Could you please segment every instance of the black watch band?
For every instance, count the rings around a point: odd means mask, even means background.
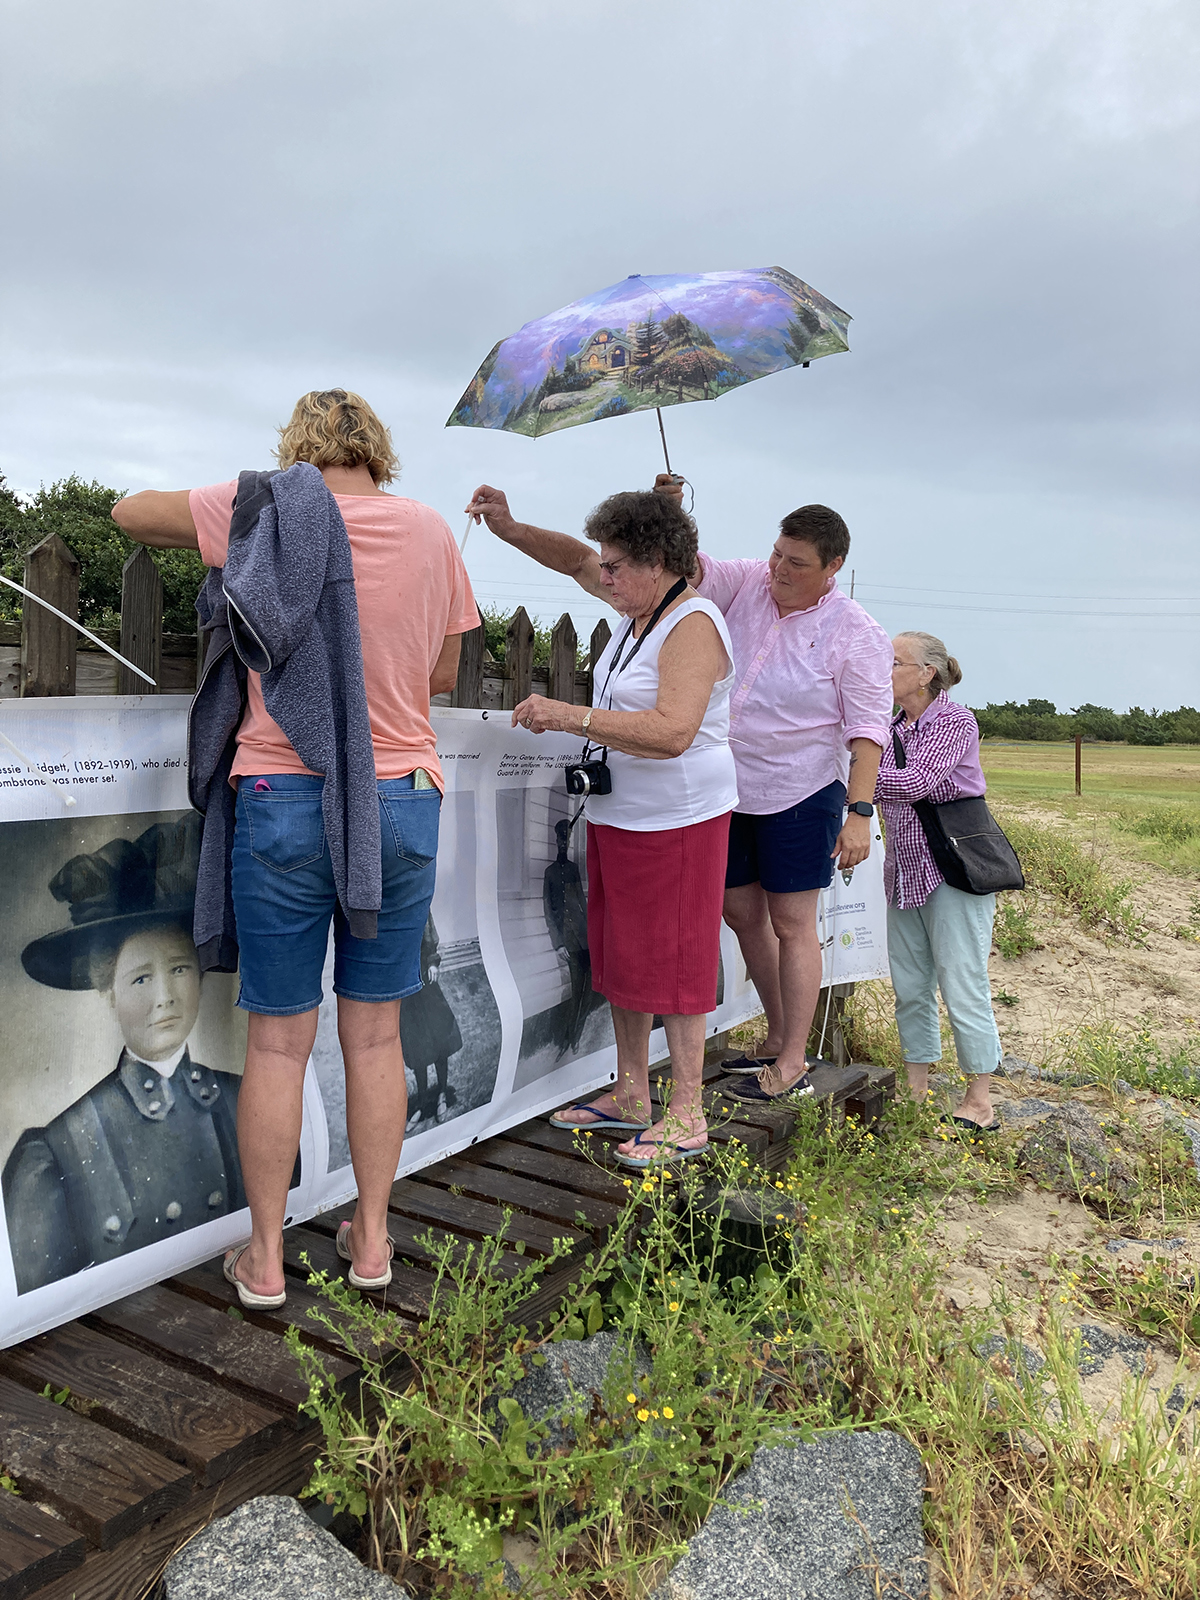
[[[847,811],[866,817],[870,817],[874,815],[874,806],[867,802],[857,801],[847,805]]]

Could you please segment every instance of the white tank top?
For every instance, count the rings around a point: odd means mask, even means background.
[[[665,831],[708,820],[733,809],[737,803],[735,767],[728,741],[730,696],[735,679],[732,644],[723,616],[712,602],[697,597],[684,603],[659,622],[624,669],[608,675],[617,647],[629,628],[624,620],[597,663],[594,675],[597,708],[623,712],[653,710],[659,690],[659,652],[672,630],[684,617],[698,612],[709,617],[719,633],[730,668],[714,686],[701,724],[690,747],[678,757],[663,759],[636,757],[610,748],[608,762],[612,775],[612,794],[588,797],[585,814],[591,822],[636,831]],[[635,640],[630,640],[623,654],[626,659]]]

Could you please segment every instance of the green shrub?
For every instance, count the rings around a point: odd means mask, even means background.
[[[0,571],[22,583],[25,553],[49,534],[58,534],[80,561],[79,620],[91,628],[119,626],[122,566],[136,547],[111,520],[111,509],[123,492],[73,476],[42,488],[23,506],[0,484]],[[197,626],[195,600],[206,570],[196,550],[151,550],[151,554],[163,578],[163,629],[170,633],[194,633]],[[20,617],[23,600],[5,587],[0,595],[0,616]]]
[[[1033,929],[1032,922],[1035,906],[1029,902],[1021,903],[1005,895],[998,902],[993,932],[993,941],[1001,956],[1007,960],[1017,959],[1028,952],[1042,948],[1042,944]]]
[[[1003,826],[1020,859],[1027,884],[1056,901],[1063,910],[1077,918],[1082,929],[1131,943],[1140,941],[1144,932],[1143,922],[1129,901],[1133,885],[1128,879],[1113,880],[1099,857],[1079,845],[1071,834],[1059,828],[1013,817],[1004,817]]]
[[[1187,844],[1200,837],[1200,807],[1162,806],[1150,812],[1118,815],[1114,820],[1117,828],[1140,838],[1157,840],[1165,844],[1175,846]]]

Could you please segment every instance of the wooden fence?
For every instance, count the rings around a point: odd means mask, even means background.
[[[548,664],[534,664],[534,625],[522,605],[508,621],[503,662],[494,660],[486,649],[483,623],[464,635],[455,690],[435,698],[434,705],[493,710],[512,709],[532,691],[574,704],[593,704],[595,667],[612,634],[607,620],[598,621],[589,638],[586,667],[578,666],[578,632],[570,615],[564,612],[552,631]],[[99,648],[38,605],[26,601],[21,624],[0,623],[0,697],[155,692]],[[204,646],[203,635],[163,635],[162,628],[163,591],[160,575],[148,551],[140,546],[123,564],[121,628],[95,631],[156,681],[158,693],[193,693]],[[26,554],[24,585],[69,616],[78,617],[79,561],[58,536],[51,534]],[[846,1000],[854,985],[836,985],[822,1045],[825,1056],[841,1065],[849,1060],[840,1025]],[[827,991],[821,990],[817,1028],[824,1014]]]
[[[572,618],[565,612],[552,631],[549,664],[534,664],[534,626],[524,607],[518,607],[508,623],[504,662],[494,660],[486,650],[483,624],[463,636],[457,684],[450,694],[436,697],[435,704],[482,709],[511,709],[533,691],[573,703],[591,704],[594,666],[612,634],[608,622],[601,620],[590,634],[586,667],[578,667],[578,633]],[[0,698],[156,693],[97,646],[35,603],[25,602],[22,622],[0,622]],[[204,646],[201,634],[163,634],[163,594],[161,578],[148,550],[139,546],[123,565],[120,627],[92,631],[154,679],[159,693],[193,693]],[[73,619],[79,616],[79,561],[59,536],[51,534],[26,554],[24,585]]]

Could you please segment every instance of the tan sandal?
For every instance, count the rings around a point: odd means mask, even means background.
[[[236,1288],[241,1306],[251,1310],[265,1310],[276,1309],[283,1306],[286,1300],[286,1289],[275,1295],[260,1295],[249,1289],[236,1275],[236,1265],[249,1246],[250,1240],[226,1254],[223,1264],[223,1274],[226,1280]]]
[[[384,1274],[378,1277],[370,1278],[361,1277],[354,1271],[352,1254],[348,1242],[348,1236],[351,1223],[347,1221],[340,1224],[336,1237],[336,1249],[340,1258],[351,1263],[348,1279],[352,1286],[361,1290],[376,1290],[384,1288],[390,1284],[392,1277],[391,1259],[394,1253],[394,1244],[389,1236],[388,1243],[388,1256],[389,1264]]]

